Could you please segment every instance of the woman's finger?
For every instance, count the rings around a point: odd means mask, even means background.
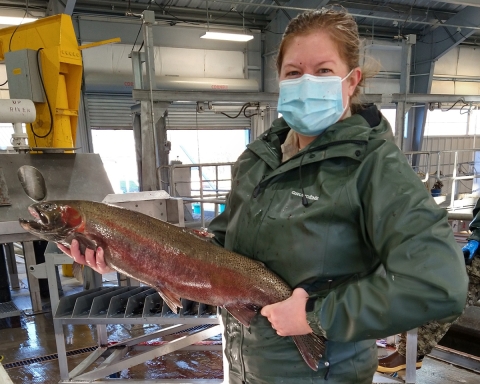
[[[71,257],[72,257],[70,249],[59,243],[56,243],[57,247],[63,252],[67,255]]]

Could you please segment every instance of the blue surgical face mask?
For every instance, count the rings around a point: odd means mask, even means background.
[[[278,105],[277,109],[291,128],[298,133],[307,136],[318,136],[330,126],[339,120],[349,105],[343,106],[342,87],[342,83],[352,72],[353,70],[347,75],[343,79],[337,76],[314,76],[307,74],[295,79],[284,80],[279,83],[280,88]]]

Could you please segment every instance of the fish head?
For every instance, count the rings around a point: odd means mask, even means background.
[[[75,232],[83,232],[84,224],[85,220],[80,210],[67,202],[55,201],[47,201],[29,205],[28,210],[35,220],[18,219],[22,228],[35,235],[46,240],[56,242],[62,241]]]

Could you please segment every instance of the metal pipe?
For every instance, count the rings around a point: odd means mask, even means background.
[[[26,99],[0,99],[0,123],[31,123],[35,121],[36,117],[36,110],[33,101]]]
[[[447,215],[449,221],[450,220],[455,220],[472,221],[472,212],[461,212],[449,211]]]

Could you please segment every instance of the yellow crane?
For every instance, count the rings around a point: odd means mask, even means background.
[[[82,59],[81,50],[86,48],[121,41],[116,38],[82,46],[78,45],[71,17],[65,14],[58,14],[26,24],[0,29],[0,61],[4,61],[9,52],[14,52],[22,50],[31,50],[35,59],[43,95],[43,101],[34,101],[36,112],[36,120],[27,126],[28,141],[30,147],[62,148],[67,149],[75,147],[78,112],[82,79]],[[19,76],[25,76],[24,66],[9,65],[7,75],[9,79]]]

